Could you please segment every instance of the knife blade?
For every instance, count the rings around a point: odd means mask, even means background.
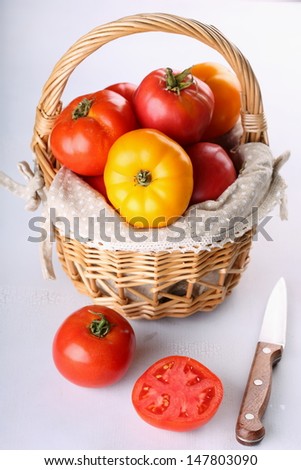
[[[285,346],[286,332],[287,304],[287,293],[285,279],[282,276],[277,282],[272,291],[268,300],[260,332],[258,341],[241,405],[236,425],[236,438],[238,442],[244,445],[251,445],[258,444],[263,438],[265,434],[265,429],[262,422],[262,418],[266,410],[270,398],[272,379],[272,370],[274,365],[281,359],[283,350]]]

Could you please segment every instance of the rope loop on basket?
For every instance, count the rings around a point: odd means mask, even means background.
[[[16,182],[0,170],[0,185],[16,195],[22,198],[26,201],[25,208],[26,210],[33,211],[39,207],[40,203],[46,201],[45,186],[43,175],[42,173],[36,164],[35,165],[34,171],[32,171],[29,165],[26,161],[21,161],[23,162],[19,162],[18,167],[19,172],[23,175],[27,182],[27,184],[23,185],[17,182]]]

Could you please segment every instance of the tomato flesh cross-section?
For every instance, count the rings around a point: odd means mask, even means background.
[[[223,398],[223,387],[219,378],[203,365],[194,359],[183,356],[172,356],[159,360],[147,369],[138,379],[133,387],[132,398],[133,404],[140,417],[150,424],[160,428],[177,431],[187,431],[200,427],[211,419],[216,412]]]

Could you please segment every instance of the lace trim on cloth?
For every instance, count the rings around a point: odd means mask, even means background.
[[[14,182],[4,174],[0,172],[0,184],[28,201],[26,207],[31,210],[37,208],[39,201],[43,203],[44,230],[47,234],[47,239],[40,244],[44,278],[54,278],[51,255],[53,227],[57,228],[62,235],[79,241],[97,249],[141,252],[178,251],[186,252],[190,251],[197,252],[223,246],[226,242],[233,242],[261,221],[276,205],[280,205],[280,218],[287,219],[286,192],[286,183],[278,172],[289,157],[289,151],[274,159],[268,146],[261,143],[249,143],[240,146],[237,154],[244,162],[243,168],[235,182],[215,201],[208,201],[189,207],[185,214],[169,227],[155,229],[135,229],[126,223],[98,192],[93,189],[78,176],[64,166],[58,171],[48,191],[42,184],[40,171],[31,172],[27,164],[23,162],[20,167],[29,182],[26,187]]]

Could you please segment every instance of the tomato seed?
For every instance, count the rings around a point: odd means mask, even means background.
[[[188,418],[189,416],[187,412],[187,410],[182,410],[181,408],[180,412],[179,417],[184,418]]]
[[[143,399],[144,398],[148,395],[150,388],[151,387],[146,384],[144,385],[143,386],[139,395],[139,399]]]

